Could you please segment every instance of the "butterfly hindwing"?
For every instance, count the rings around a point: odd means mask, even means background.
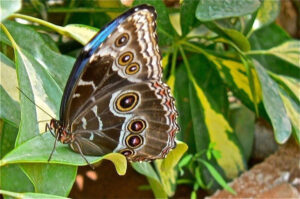
[[[176,122],[177,113],[168,87],[161,80],[161,59],[158,48],[155,27],[156,14],[154,8],[150,6],[143,5],[130,10],[117,19],[118,23],[114,21],[108,27],[111,32],[96,48],[90,44],[95,45],[97,36],[86,46],[79,58],[77,69],[71,73],[79,75],[75,83],[71,76],[67,85],[71,91],[63,96],[67,99],[62,101],[63,112],[62,116],[64,125],[70,129],[76,140],[70,144],[72,149],[78,152],[80,147],[84,155],[101,155],[111,152],[121,152],[133,161],[163,158],[175,144],[175,134],[178,129]]]

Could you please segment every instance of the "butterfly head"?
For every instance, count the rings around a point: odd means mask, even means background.
[[[69,133],[68,133],[67,129],[63,127],[63,126],[59,121],[55,119],[51,119],[50,124],[50,131],[54,130],[53,134],[55,138],[56,137],[58,141],[59,141],[64,144],[68,144],[72,142],[73,140],[73,135]]]

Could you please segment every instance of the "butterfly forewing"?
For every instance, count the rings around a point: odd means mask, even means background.
[[[161,80],[161,59],[157,43],[157,38],[155,30],[156,24],[156,15],[154,7],[143,5],[131,9],[119,17],[98,34],[84,49],[78,59],[72,72],[66,87],[69,91],[65,91],[62,103],[61,117],[63,125],[74,135],[74,141],[70,144],[72,149],[78,152],[80,147],[84,155],[101,155],[111,152],[121,152],[133,161],[163,158],[175,144],[175,134],[178,129],[176,122],[177,113],[168,87]],[[111,32],[103,37],[99,37],[104,31]],[[96,42],[97,38],[104,42]],[[75,82],[73,76],[78,76]]]

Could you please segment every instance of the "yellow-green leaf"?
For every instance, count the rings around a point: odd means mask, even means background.
[[[267,25],[274,21],[278,15],[280,10],[280,0],[264,0],[261,5],[257,13],[257,15],[253,26],[253,30],[255,30]]]
[[[255,89],[256,93],[256,95],[254,95],[256,99],[253,99],[253,95],[251,93],[251,89],[249,85],[249,80],[246,74],[247,74],[246,70],[243,64],[239,62],[227,59],[224,59],[210,55],[208,57],[216,66],[221,76],[225,81],[226,82],[233,87],[235,91],[237,89],[245,93],[247,97],[247,98],[256,103],[257,105],[261,100],[261,89],[256,72],[253,69],[251,70]]]
[[[98,29],[96,28],[85,25],[79,24],[71,24],[69,25],[68,25],[63,28],[69,35],[71,37],[83,45],[87,44],[96,34],[98,31]]]
[[[279,88],[275,81],[269,77],[269,76],[266,71],[260,64],[260,63],[254,60],[255,67],[258,74],[259,79],[261,83],[262,89],[263,100],[263,104],[268,115],[270,119],[274,130],[275,138],[277,142],[282,144],[286,142],[290,136],[291,134],[292,129],[291,124],[288,117],[282,100],[279,94]]]
[[[295,65],[295,66],[300,67],[300,41],[288,41],[276,47],[272,48],[267,51],[267,53],[271,54],[280,58]]]
[[[170,88],[172,93],[174,93],[175,78],[175,76],[173,75],[171,75],[168,80],[167,83],[168,84]]]
[[[222,152],[221,157],[215,161],[222,167],[227,177],[232,179],[238,175],[241,171],[245,169],[244,164],[243,156],[238,146],[230,138],[230,134],[234,134],[233,130],[227,121],[221,113],[216,112],[200,87],[195,80],[191,80],[195,89],[197,97],[202,106],[204,111],[203,113],[204,119],[211,143],[215,143],[214,149]]]
[[[176,182],[177,172],[175,168],[177,164],[185,152],[187,151],[188,147],[185,143],[177,141],[177,145],[176,148],[169,152],[169,153],[165,159],[161,160],[156,160],[155,162],[160,176],[161,182],[168,196],[173,196],[175,192],[175,188]]]
[[[300,142],[300,126],[299,122],[300,114],[300,109],[299,105],[286,94],[282,88],[280,91],[280,97],[281,97],[285,107],[285,109],[293,127],[293,129],[295,133],[296,138],[299,144]]]

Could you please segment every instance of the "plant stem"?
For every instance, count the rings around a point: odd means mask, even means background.
[[[57,32],[62,35],[68,35],[68,34],[64,29],[63,27],[56,25],[40,19],[38,18],[33,17],[25,15],[19,14],[13,14],[9,17],[14,18],[19,18],[24,19],[29,21],[34,22],[49,28]]]
[[[252,50],[254,51],[245,52],[246,55],[256,55],[267,54],[269,53],[265,50]]]
[[[19,47],[18,46],[11,35],[7,29],[4,25],[5,24],[0,23],[0,27],[4,32],[5,34],[8,38],[12,44],[12,45],[14,49],[18,49]]]

